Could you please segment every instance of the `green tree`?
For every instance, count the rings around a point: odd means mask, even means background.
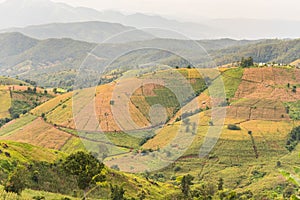
[[[219,192],[221,190],[223,190],[224,181],[223,178],[220,178],[218,181],[218,188]]]
[[[53,88],[53,93],[57,94],[55,93],[57,93],[57,88]]]
[[[183,177],[181,181],[181,186],[180,184],[181,190],[182,192],[185,197],[188,197],[190,192],[190,186],[194,184],[192,182],[194,178],[194,177],[189,174],[184,176]]]
[[[292,91],[292,92],[296,93],[297,89],[297,86],[293,86]]]
[[[125,195],[125,191],[123,187],[124,186],[120,186],[120,188],[118,185],[112,186],[110,183],[111,195],[111,199],[114,200],[125,200],[124,193]]]
[[[37,91],[37,87],[34,87],[33,90],[34,93],[38,92]]]
[[[253,66],[254,64],[253,58],[251,57],[244,59],[246,58],[242,57],[241,62],[241,67],[244,67],[242,68]]]
[[[86,193],[89,188],[94,185],[98,182],[101,182],[105,180],[105,178],[101,173],[102,169],[104,168],[104,164],[102,163],[91,154],[89,154],[80,151],[70,155],[66,159],[63,164],[63,166],[66,172],[71,173],[69,174],[74,175],[77,180],[78,187],[84,191],[84,199],[86,199]]]
[[[26,177],[27,171],[25,168],[25,167],[18,166],[9,176],[9,177],[5,185],[5,186],[4,190],[7,192],[12,192],[17,194],[20,195],[22,191],[26,188]]]

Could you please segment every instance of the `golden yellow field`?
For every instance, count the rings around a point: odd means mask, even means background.
[[[72,93],[68,93],[66,94],[60,95],[53,99],[52,99],[45,103],[37,107],[31,111],[31,113],[37,116],[41,116],[42,112],[43,113],[47,114],[48,113],[54,109],[62,103],[69,99],[72,95]]]
[[[10,115],[9,111],[8,111],[11,106],[11,100],[10,93],[6,88],[5,86],[0,86],[0,118],[9,118],[10,116]]]

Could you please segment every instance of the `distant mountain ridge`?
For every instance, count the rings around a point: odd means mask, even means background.
[[[184,22],[163,18],[165,17],[147,15],[140,13],[130,15],[126,15],[116,11],[98,11],[94,9],[81,7],[76,8],[62,3],[55,3],[49,0],[8,0],[0,5],[0,29],[5,29],[15,27],[24,27],[34,25],[39,25],[53,23],[65,23],[91,21],[103,21],[113,23],[120,23],[127,26],[135,27],[139,29],[150,27],[156,28],[156,30],[150,29],[144,31],[155,35],[157,37],[183,39],[204,39],[223,38],[225,37],[239,39],[278,38],[298,38],[300,30],[300,21],[276,20],[241,19],[229,19],[203,20],[198,23]]]
[[[110,65],[110,67],[134,67],[145,64],[157,63],[172,66],[187,66],[187,61],[172,52],[177,52],[187,55],[196,65],[204,67],[212,67],[210,62],[213,61],[218,65],[239,61],[243,57],[252,56],[255,62],[279,62],[287,64],[295,60],[299,59],[300,51],[300,40],[255,40],[257,41],[224,39],[216,40],[200,40],[195,43],[194,41],[170,39],[155,39],[116,44],[107,43],[105,44],[89,43],[68,38],[58,39],[55,38],[43,40],[39,40],[28,37],[20,33],[4,33],[0,35],[0,75],[17,76],[35,81],[42,86],[51,87],[55,87],[59,86],[64,87],[72,85],[83,62],[88,56],[91,50],[96,57],[92,59],[87,63],[90,68],[90,76],[98,76],[94,72],[105,66]],[[161,49],[153,49],[141,48],[139,47],[161,47]],[[205,48],[199,55],[199,47]],[[109,63],[110,59],[114,59],[114,63]],[[171,52],[163,50],[168,48]],[[130,51],[135,48],[138,51]]]
[[[242,46],[230,47],[225,49],[214,51],[214,59],[217,64],[224,64],[229,63],[235,61],[239,61],[243,57],[253,57],[255,62],[264,62],[262,63],[272,62],[288,64],[300,58],[300,39],[293,40],[268,40],[260,42],[255,44],[251,44]]]
[[[109,42],[117,42],[115,43],[126,42],[144,40],[154,39],[155,37],[150,34],[132,27],[124,26],[117,23],[113,23],[94,21],[89,22],[82,22],[60,23],[54,23],[50,24],[29,26],[24,28],[13,28],[1,30],[0,32],[19,32],[30,37],[42,40],[44,39],[55,38],[61,39],[64,38],[70,38],[76,40],[84,41],[94,43],[100,43],[114,36],[121,35],[115,38]],[[123,32],[127,32],[126,34],[122,34]]]

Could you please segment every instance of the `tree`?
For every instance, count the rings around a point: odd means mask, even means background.
[[[254,65],[254,62],[252,57],[248,57],[246,60],[244,57],[242,57],[241,62],[241,67],[246,68],[244,67],[249,67]]]
[[[220,178],[218,181],[218,188],[219,192],[221,190],[223,190],[224,181],[223,178]]]
[[[125,191],[123,187],[124,186],[120,186],[120,188],[118,185],[112,186],[110,183],[111,195],[111,199],[114,200],[125,200],[124,193],[125,195]]]
[[[90,187],[94,185],[98,182],[101,182],[105,180],[105,178],[101,173],[102,169],[104,168],[104,164],[102,163],[97,159],[89,153],[89,154],[79,151],[81,152],[74,153],[67,157],[63,164],[63,166],[66,172],[71,173],[69,174],[74,175],[77,181],[78,187],[84,191],[84,199],[86,199],[86,193],[89,188]]]
[[[57,88],[53,88],[53,93],[56,94],[57,94]]]
[[[138,196],[139,200],[142,200],[146,198],[146,193],[143,189],[143,191],[139,192],[137,196]]]
[[[297,89],[297,86],[293,86],[292,91],[292,92],[296,93]]]
[[[277,167],[281,167],[281,162],[279,161],[277,161],[276,165]]]
[[[26,179],[25,175],[27,174],[27,170],[23,167],[19,166],[20,167],[17,167],[15,171],[10,174],[8,179],[5,185],[5,186],[4,190],[7,192],[12,192],[17,194],[20,195],[22,191],[26,188]]]
[[[181,181],[181,190],[184,196],[187,197],[189,196],[190,190],[190,186],[194,184],[192,182],[194,178],[194,177],[189,174],[185,176],[184,175]]]

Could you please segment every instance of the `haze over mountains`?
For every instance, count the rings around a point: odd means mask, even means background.
[[[141,30],[135,29],[137,28],[122,25],[117,23],[112,23],[93,21],[88,22],[81,22],[59,23],[54,23],[50,24],[29,26],[24,28],[15,28],[7,29],[0,31],[1,32],[19,32],[25,35],[38,39],[61,38],[71,38],[77,40],[95,43],[101,43],[106,41],[110,43],[120,43],[125,42],[147,40],[156,38],[153,35]],[[121,33],[127,33],[125,34],[119,34]],[[112,37],[114,39],[109,39]]]
[[[23,79],[29,79],[35,81],[40,85],[48,87],[60,86],[61,87],[70,87],[72,84],[82,63],[94,48],[93,55],[97,55],[96,59],[89,59],[92,75],[96,76],[96,72],[100,66],[104,67],[108,65],[111,67],[128,67],[133,68],[144,64],[155,63],[168,65],[172,67],[179,66],[187,66],[189,63],[172,52],[177,52],[181,55],[185,55],[199,66],[206,67],[211,67],[211,60],[218,65],[227,64],[239,60],[243,57],[253,56],[255,62],[272,62],[289,63],[299,59],[300,47],[300,40],[239,40],[226,39],[216,40],[200,40],[196,42],[206,50],[199,51],[199,46],[195,45],[194,41],[169,39],[153,39],[141,41],[135,41],[118,44],[102,44],[90,43],[67,38],[60,39],[56,38],[42,40],[38,40],[18,33],[2,33],[0,36],[0,75],[18,76]],[[110,59],[114,59],[114,62],[110,64]],[[171,52],[162,50],[168,48]],[[147,46],[156,48],[142,48]],[[69,80],[66,82],[61,82],[61,80]],[[131,50],[136,48],[136,52]]]
[[[77,8],[61,3],[55,3],[48,0],[8,0],[0,5],[0,29],[4,29],[16,27],[24,27],[32,25],[37,25],[53,23],[79,22],[88,21],[98,21],[118,23],[128,26],[139,28],[152,27],[173,30],[187,36],[185,37],[180,34],[165,32],[160,32],[149,30],[145,30],[159,37],[178,38],[182,39],[187,37],[192,39],[233,38],[241,39],[244,38],[250,39],[265,38],[297,38],[300,31],[300,21],[276,20],[237,19],[204,19],[200,23],[181,22],[164,18],[160,16],[152,16],[139,13],[130,15],[126,15],[116,11],[99,11],[89,8],[85,8],[81,7]],[[44,30],[52,25],[48,25],[48,27],[32,27],[24,29],[16,29],[26,34],[32,32],[32,30],[38,31],[35,36],[42,39],[45,34],[38,30]]]

